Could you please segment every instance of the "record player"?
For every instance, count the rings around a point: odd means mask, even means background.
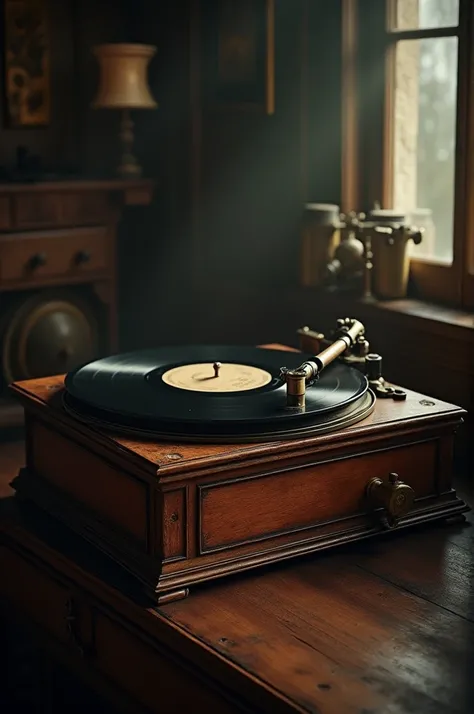
[[[195,584],[424,522],[455,517],[469,509],[452,488],[454,437],[465,413],[461,408],[388,384],[383,378],[381,356],[371,353],[362,323],[354,319],[340,319],[331,338],[305,328],[299,331],[302,351],[276,346],[255,347],[203,346],[166,348],[105,358],[88,364],[67,375],[15,383],[11,388],[25,408],[27,449],[26,465],[14,482],[17,495],[49,513],[113,558],[137,578],[146,594],[160,604],[186,596]]]

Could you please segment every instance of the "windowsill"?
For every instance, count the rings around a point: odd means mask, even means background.
[[[451,308],[419,300],[406,298],[406,299],[383,301],[379,300],[365,301],[360,298],[358,302],[367,304],[379,310],[384,310],[409,316],[427,321],[446,324],[455,327],[474,331],[474,314],[459,309]]]
[[[413,252],[411,255],[411,261],[415,261],[426,265],[439,266],[449,268],[453,266],[453,259],[436,258],[427,256],[419,255]]]
[[[347,314],[351,310],[360,314],[361,319],[370,316],[414,324],[422,330],[467,341],[474,342],[474,313],[459,309],[442,306],[436,304],[415,299],[383,300],[372,299],[367,300],[352,293],[351,292],[327,292],[324,298],[336,305],[340,304],[342,313]]]

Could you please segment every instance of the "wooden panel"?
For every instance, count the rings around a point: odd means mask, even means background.
[[[29,562],[3,545],[0,548],[0,571],[3,575],[0,579],[0,594],[11,602],[34,622],[49,632],[57,640],[61,642],[67,642],[69,638],[65,617],[66,613],[66,606],[70,593],[68,589],[58,581],[48,576]]]
[[[14,196],[15,226],[20,229],[43,228],[47,226],[72,226],[91,225],[106,222],[110,211],[109,207],[110,203],[109,195],[105,192],[81,191],[83,192],[27,193]]]
[[[181,489],[174,491],[165,493],[163,497],[163,555],[166,560],[181,558],[186,557],[186,493],[185,489]]]
[[[124,690],[138,702],[149,708],[151,712],[218,712],[222,714],[240,711],[216,691],[212,691],[190,671],[186,672],[185,685],[183,679],[182,663],[178,665],[171,659],[144,642],[102,613],[97,615],[95,629],[95,647],[94,666]]]
[[[15,225],[19,228],[28,228],[55,225],[60,221],[60,196],[56,194],[23,193],[15,196],[13,200],[14,204]]]
[[[10,201],[9,197],[0,196],[0,230],[7,230],[11,228],[11,214]]]
[[[109,210],[109,197],[106,193],[100,192],[83,192],[81,193],[65,193],[60,195],[60,222],[64,225],[92,225],[106,221]]]
[[[201,535],[203,552],[218,548],[233,546],[257,539],[262,539],[311,527],[318,524],[360,514],[367,510],[365,499],[365,488],[371,478],[378,477],[385,480],[390,472],[395,472],[414,489],[417,498],[436,494],[437,452],[437,441],[432,441],[409,446],[331,462],[259,477],[201,487]]]
[[[94,454],[71,440],[67,440],[58,433],[53,432],[39,422],[32,424],[31,445],[31,452],[27,457],[27,463],[34,472],[100,516],[131,535],[143,544],[147,545],[148,523],[148,497],[147,486],[130,475],[108,464]]]
[[[0,238],[0,280],[7,282],[19,281],[26,284],[43,279],[49,279],[61,276],[74,277],[105,271],[108,267],[108,243],[106,228],[95,228],[93,229],[80,229],[68,231],[43,232],[22,234],[10,234]]]

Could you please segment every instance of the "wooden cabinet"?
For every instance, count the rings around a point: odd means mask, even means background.
[[[116,240],[117,226],[124,206],[149,204],[152,194],[152,184],[146,180],[128,181],[71,181],[28,184],[0,184],[0,296],[3,304],[0,310],[0,427],[21,420],[21,409],[14,416],[6,392],[6,385],[14,379],[47,375],[71,369],[79,363],[117,349]],[[38,352],[38,341],[42,350],[41,358],[27,361],[27,353]]]
[[[373,412],[358,423],[332,432],[267,443],[231,444],[168,443],[109,432],[96,425],[82,423],[69,414],[62,399],[63,377],[59,376],[13,384],[11,389],[25,408],[27,450],[25,467],[13,483],[15,491],[104,552],[137,578],[147,596],[162,604],[185,597],[197,584],[385,532],[388,524],[384,507],[378,508],[368,494],[374,479],[387,484],[397,482],[398,477],[410,487],[414,501],[396,524],[399,529],[463,512],[467,508],[452,488],[452,450],[455,432],[464,414],[462,409],[407,390],[404,401],[377,399]]]
[[[84,681],[92,672],[94,689],[111,702],[120,703],[120,708],[112,711],[160,713],[201,711],[206,712],[217,711],[222,714],[247,711],[230,692],[221,691],[204,672],[183,661],[177,653],[166,647],[157,635],[164,622],[153,610],[142,611],[143,617],[134,622],[133,614],[141,609],[122,598],[111,607],[107,598],[98,597],[97,587],[101,584],[87,575],[83,580],[74,566],[65,569],[46,554],[44,559],[34,551],[16,544],[7,536],[0,544],[0,572],[11,574],[0,581],[0,601],[5,616],[7,606],[12,617],[28,623],[41,642]],[[53,707],[47,711],[63,712]],[[26,687],[32,682],[24,682]]]
[[[104,277],[110,272],[114,253],[113,236],[105,225],[92,228],[79,228],[0,235],[0,283],[3,290],[21,289],[58,282],[68,284],[72,282]]]
[[[139,598],[131,578],[102,554],[12,498],[0,503],[0,574],[0,625],[21,621],[25,635],[63,668],[54,685],[55,667],[47,668],[45,656],[28,666],[10,668],[14,655],[26,659],[27,652],[18,652],[20,640],[14,636],[0,648],[0,711],[34,714],[119,714],[181,714],[245,712],[255,714],[354,714],[395,711],[400,714],[424,711],[473,714],[469,667],[463,665],[472,661],[474,624],[470,597],[474,527],[430,525],[401,536],[392,534],[371,543],[354,545],[328,555],[303,559],[251,575],[242,575],[198,589],[190,598],[157,608]],[[2,696],[12,679],[24,706],[19,708],[3,706]],[[79,680],[107,704],[98,709],[72,681]]]

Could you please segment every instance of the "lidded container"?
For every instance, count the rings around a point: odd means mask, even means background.
[[[314,287],[323,283],[327,264],[333,259],[335,250],[340,241],[340,209],[338,205],[321,203],[306,203],[302,223],[301,252],[301,284],[305,287]]]
[[[376,296],[382,299],[397,299],[406,297],[408,286],[410,259],[408,247],[409,241],[413,240],[417,244],[421,242],[421,233],[407,224],[407,216],[401,212],[390,209],[373,209],[369,215],[369,221],[372,225],[371,233],[371,246],[373,257],[372,288]]]

